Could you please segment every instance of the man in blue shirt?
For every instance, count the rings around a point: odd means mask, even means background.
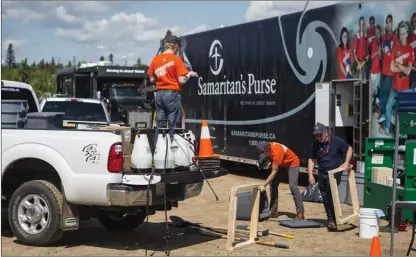
[[[328,223],[327,227],[329,231],[333,231],[337,230],[334,208],[328,174],[328,171],[341,167],[349,171],[350,169],[349,164],[352,157],[352,148],[345,141],[345,140],[337,136],[330,136],[328,132],[328,128],[324,125],[320,123],[316,123],[313,134],[315,139],[311,146],[311,150],[308,164],[309,184],[315,184],[315,179],[313,175],[314,163],[316,159],[318,166],[318,180],[320,192],[322,196],[324,207],[327,215]],[[342,172],[334,174],[338,185],[340,184]]]

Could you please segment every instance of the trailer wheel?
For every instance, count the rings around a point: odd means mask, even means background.
[[[146,217],[146,216],[145,212],[140,212],[135,215],[125,215],[125,213],[121,212],[120,212],[101,211],[98,217],[99,220],[107,229],[112,230],[131,230],[136,228],[141,225],[144,221]]]
[[[47,181],[41,180],[34,180],[22,184],[13,194],[11,198],[8,212],[8,216],[10,227],[15,237],[23,244],[37,246],[46,246],[54,244],[62,238],[64,234],[60,227],[62,206],[63,198],[62,194],[56,186]]]

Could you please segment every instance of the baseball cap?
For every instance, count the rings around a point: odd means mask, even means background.
[[[267,150],[269,146],[269,143],[264,141],[261,141],[257,146],[258,159],[259,167],[265,166],[266,162],[268,161],[269,157]]]
[[[178,37],[174,35],[170,35],[165,41],[167,43],[169,43],[181,45],[181,39]]]
[[[317,122],[315,126],[314,125],[314,129],[313,133],[314,135],[318,134],[322,134],[326,129],[326,126],[321,123]]]

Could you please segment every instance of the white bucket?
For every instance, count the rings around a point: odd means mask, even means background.
[[[362,238],[367,239],[371,239],[375,236],[379,236],[379,227],[380,221],[376,214],[377,209],[367,208],[360,208],[359,215],[359,237]]]

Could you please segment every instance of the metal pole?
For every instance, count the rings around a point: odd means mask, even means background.
[[[397,172],[398,154],[399,137],[400,133],[399,114],[398,104],[396,104],[396,120],[395,139],[394,160],[393,175],[392,196],[391,213],[390,217],[391,229],[390,252],[390,256],[394,256],[394,236],[395,230],[394,232],[395,222],[395,217],[396,189]]]

